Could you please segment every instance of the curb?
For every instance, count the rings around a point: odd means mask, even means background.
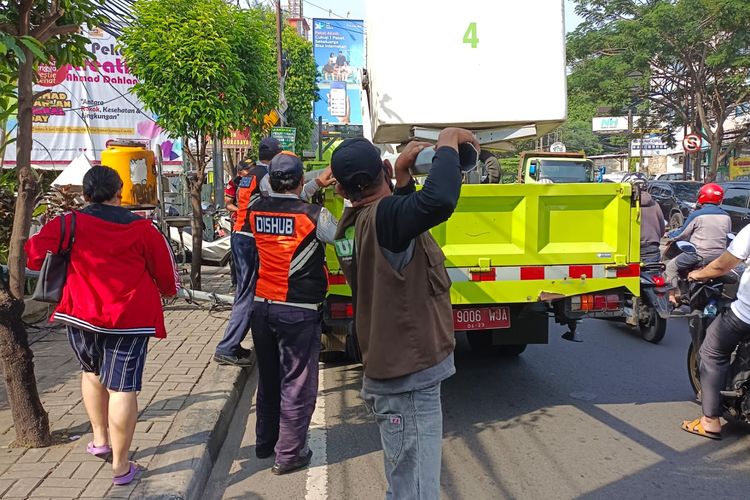
[[[159,446],[155,456],[130,498],[144,498],[166,500],[196,500],[201,498],[216,459],[225,439],[238,402],[255,364],[254,358],[253,365],[245,368],[217,364],[212,361],[196,386],[187,398],[164,439],[164,444]]]

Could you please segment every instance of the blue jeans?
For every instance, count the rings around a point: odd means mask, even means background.
[[[258,260],[256,245],[254,238],[240,233],[232,233],[230,238],[232,255],[234,262],[237,282],[233,306],[224,336],[216,348],[216,353],[229,356],[236,355],[241,343],[245,338],[250,328],[257,277]]]
[[[442,432],[442,412],[440,394],[441,383],[423,389],[397,394],[372,394],[363,390],[361,396],[374,416],[379,427],[384,455],[385,474],[388,484],[386,498],[402,500],[419,499],[427,499],[431,500],[440,498],[440,483]]]

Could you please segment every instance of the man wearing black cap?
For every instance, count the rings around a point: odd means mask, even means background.
[[[357,336],[363,359],[364,371],[362,397],[374,415],[380,430],[388,489],[387,498],[431,499],[440,497],[440,476],[442,435],[441,382],[456,372],[453,361],[454,338],[449,276],[444,266],[445,257],[428,230],[448,219],[456,207],[462,182],[458,150],[460,144],[471,143],[478,151],[479,145],[472,133],[463,129],[449,128],[440,132],[431,169],[422,189],[417,192],[409,170],[426,143],[411,142],[401,154],[395,164],[396,186],[392,194],[389,164],[381,162],[379,151],[366,139],[347,139],[333,152],[331,163],[338,191],[351,201],[351,208],[346,208],[339,223],[334,245],[343,270],[353,292]]]
[[[336,220],[327,209],[301,200],[304,172],[301,160],[293,153],[284,151],[272,160],[269,169],[270,184],[273,191],[254,205],[250,217],[259,257],[259,274],[255,294],[255,303],[252,321],[252,333],[259,371],[257,400],[256,455],[260,458],[271,457],[275,448],[276,458],[271,472],[278,475],[292,472],[308,465],[312,455],[306,444],[309,425],[315,407],[318,385],[318,356],[320,348],[321,322],[320,308],[326,296],[328,283],[325,262],[325,243],[332,243],[336,230]]]
[[[240,346],[250,328],[254,300],[255,281],[257,277],[257,250],[249,219],[252,207],[259,200],[273,191],[267,175],[270,161],[281,152],[281,146],[277,138],[267,137],[260,140],[257,165],[251,169],[249,174],[242,178],[237,190],[238,206],[232,242],[232,252],[237,280],[234,303],[224,338],[217,346],[214,358],[219,364],[228,364],[243,367],[252,366],[251,351]],[[334,182],[329,169],[305,185],[300,196],[307,202],[316,191]]]

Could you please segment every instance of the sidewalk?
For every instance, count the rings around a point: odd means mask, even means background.
[[[4,386],[0,390],[0,498],[196,498],[201,492],[226,433],[226,429],[250,371],[212,363],[214,347],[222,337],[229,313],[229,309],[211,311],[208,304],[198,305],[179,300],[165,309],[168,339],[150,342],[144,374],[143,389],[138,398],[141,409],[132,446],[133,457],[143,469],[135,482],[123,487],[111,486],[111,464],[85,453],[85,445],[92,439],[80,394],[80,370],[63,330],[55,327],[32,332],[30,338],[35,356],[35,370],[42,401],[49,414],[51,427],[58,444],[40,450],[8,447],[15,437]],[[204,268],[204,289],[229,294],[229,269]]]

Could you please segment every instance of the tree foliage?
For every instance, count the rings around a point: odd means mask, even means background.
[[[83,25],[93,26],[105,20],[97,13],[104,0],[12,0],[0,4],[0,123],[3,124],[14,111],[17,115],[16,165],[17,189],[10,244],[8,249],[9,283],[0,278],[0,352],[16,434],[16,442],[22,446],[40,447],[51,443],[48,416],[41,404],[36,386],[33,363],[33,354],[29,347],[27,335],[22,319],[25,276],[25,263],[24,244],[28,238],[34,205],[38,191],[38,181],[31,168],[33,103],[35,99],[33,88],[37,64],[42,61],[54,60],[58,64],[81,64],[91,55],[87,47],[88,39],[78,33]],[[3,133],[2,147],[8,146]]]
[[[269,110],[275,99],[272,47],[266,28],[266,16],[261,8],[243,11],[221,0],[138,0],[134,6],[134,23],[125,30],[120,40],[123,46],[123,53],[131,71],[139,80],[132,90],[157,117],[157,124],[174,137],[188,138],[188,142],[183,149],[192,166],[193,173],[189,176],[191,195],[193,244],[191,277],[194,288],[201,289],[200,276],[202,241],[202,219],[201,192],[209,156],[208,143],[213,136],[226,137],[232,131],[246,128]]]
[[[286,75],[285,84],[285,94],[288,106],[286,113],[287,125],[296,128],[296,152],[301,155],[302,151],[310,147],[311,139],[315,124],[312,118],[312,111],[313,103],[318,97],[316,81],[317,66],[313,57],[312,44],[298,35],[292,27],[288,26],[283,30],[282,41],[286,58],[290,65]]]
[[[712,147],[711,175],[715,175],[718,166],[736,144],[750,133],[750,124],[738,124],[732,137],[727,141],[725,125],[739,107],[750,100],[750,22],[750,2],[743,0],[577,0],[576,12],[586,20],[568,39],[568,55],[572,70],[589,94],[596,95],[609,102],[624,103],[634,96],[645,103],[651,122],[666,123],[673,129],[685,125],[702,134]]]

